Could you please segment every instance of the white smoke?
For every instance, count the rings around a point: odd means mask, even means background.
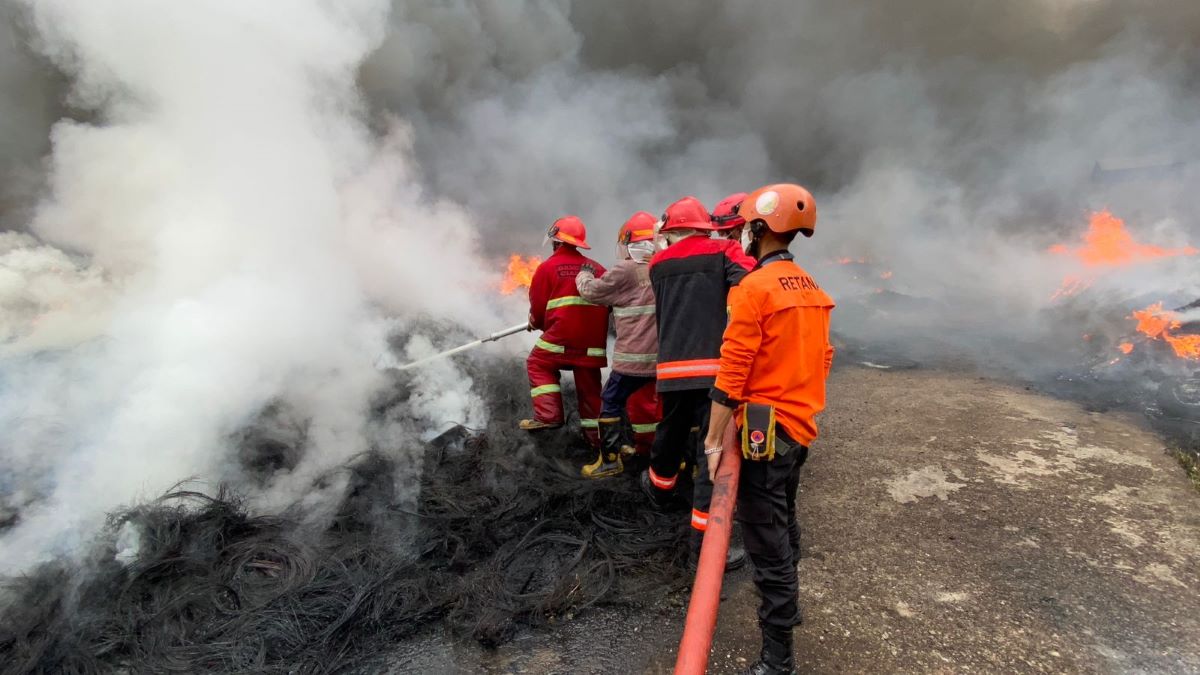
[[[314,479],[369,446],[368,398],[382,383],[373,365],[394,322],[384,317],[478,320],[488,326],[499,311],[477,301],[495,280],[476,256],[475,233],[464,210],[424,196],[407,156],[408,130],[395,121],[380,142],[368,128],[354,81],[359,63],[379,41],[389,5],[384,0],[167,3],[132,0],[29,0],[42,52],[73,78],[72,105],[95,112],[96,122],[60,121],[53,128],[49,196],[39,205],[27,235],[5,234],[0,252],[0,322],[6,353],[0,384],[0,442],[12,492],[26,501],[19,525],[0,537],[4,567],[16,570],[49,554],[69,551],[110,509],[156,495],[189,476],[210,484],[235,475],[230,436],[269,404],[281,399],[308,422],[303,460],[254,497],[261,508],[280,508],[311,491]],[[450,364],[418,382],[419,414],[432,427],[451,419],[480,423],[481,410],[467,380]]]

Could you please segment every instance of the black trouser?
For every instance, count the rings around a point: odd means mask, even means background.
[[[701,436],[706,429],[711,405],[708,388],[660,392],[664,415],[658,426],[651,455],[651,468],[655,475],[664,479],[673,479],[679,472],[681,462],[686,461],[690,465],[698,465],[702,468],[695,479],[693,489],[693,510],[692,525],[695,529],[704,531],[712,494],[712,484],[708,477],[707,467],[700,441],[692,438],[692,428],[699,427]]]
[[[761,624],[789,629],[800,623],[801,616],[798,605],[798,583],[796,566],[799,560],[800,530],[796,518],[796,499],[800,469],[807,457],[808,448],[793,442],[777,427],[776,458],[771,461],[742,461],[741,466],[736,517],[742,526],[745,548],[753,567],[753,578],[762,598],[758,614]]]

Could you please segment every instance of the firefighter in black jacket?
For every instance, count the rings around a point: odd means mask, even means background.
[[[686,197],[668,206],[660,232],[671,244],[651,260],[649,272],[655,297],[659,339],[657,371],[657,386],[663,406],[663,416],[657,430],[649,469],[641,475],[641,487],[656,505],[663,506],[674,492],[681,463],[705,465],[700,444],[692,440],[693,429],[706,427],[709,408],[709,393],[718,370],[722,337],[727,321],[727,293],[755,266],[755,261],[744,253],[737,242],[709,237],[714,228],[709,211],[695,197]],[[707,522],[713,484],[705,471],[700,471],[694,482],[691,521],[692,563],[697,558]],[[731,548],[727,569],[739,566],[744,560],[744,552]]]

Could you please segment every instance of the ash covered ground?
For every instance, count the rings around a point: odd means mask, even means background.
[[[508,642],[521,628],[541,626],[591,606],[655,604],[683,587],[683,510],[661,513],[647,509],[632,480],[581,481],[577,469],[586,454],[581,440],[568,432],[546,434],[534,441],[514,424],[529,402],[521,362],[507,359],[488,362],[475,373],[493,416],[487,429],[453,428],[421,448],[424,459],[419,478],[399,474],[387,454],[373,449],[337,470],[350,476],[347,495],[330,520],[318,529],[296,513],[251,517],[233,493],[201,494],[185,484],[159,500],[111,515],[107,526],[81,558],[50,563],[5,580],[0,625],[0,658],[5,673],[98,672],[369,672],[398,639],[439,626],[455,637],[492,647]],[[258,472],[287,471],[294,462],[287,440],[250,430],[242,437],[242,458]],[[376,415],[408,404],[406,376],[378,404]],[[411,507],[398,493],[415,488],[419,494]]]
[[[420,478],[399,475],[385,452],[369,451],[338,470],[349,475],[347,497],[319,528],[298,509],[271,516],[249,516],[234,493],[193,493],[186,484],[157,501],[116,514],[82,557],[47,564],[5,581],[0,648],[5,673],[58,672],[669,672],[686,605],[688,578],[683,569],[685,510],[659,514],[647,508],[629,475],[591,483],[577,478],[586,450],[570,431],[532,438],[514,429],[528,402],[519,360],[488,357],[469,366],[494,416],[486,429],[455,428],[423,445]],[[1174,645],[1185,644],[1200,529],[1197,498],[1160,437],[1145,429],[1149,417],[1046,398],[1019,386],[942,364],[937,371],[893,350],[845,346],[836,369],[821,440],[805,473],[801,520],[806,532],[801,588],[809,618],[798,635],[798,657],[814,672],[853,670],[887,662],[892,672],[924,672],[940,668],[1186,672],[1199,662]],[[753,588],[744,572],[730,576],[711,672],[732,672],[754,658]],[[242,462],[266,476],[294,464],[287,435],[264,421],[241,436]],[[375,415],[404,408],[412,376],[405,374],[376,402]]]
[[[1193,638],[1200,625],[1194,609],[1200,598],[1200,496],[1168,451],[1173,445],[1148,427],[1140,413],[1091,411],[1077,402],[1053,398],[1027,387],[969,372],[908,367],[885,370],[844,360],[834,369],[823,433],[802,473],[799,517],[804,533],[800,591],[806,619],[795,635],[800,672],[1002,672],[1191,673],[1200,666]],[[542,627],[494,650],[432,634],[400,642],[387,662],[393,672],[504,673],[671,673],[684,614],[681,596],[634,609],[594,608],[570,621]],[[738,673],[757,658],[756,593],[747,571],[727,575],[709,673]]]

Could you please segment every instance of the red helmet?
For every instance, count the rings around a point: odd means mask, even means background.
[[[586,228],[581,219],[573,215],[568,215],[554,221],[547,233],[547,238],[584,249],[591,249],[586,240]]]
[[[621,228],[618,234],[618,243],[624,245],[634,242],[653,240],[655,235],[654,229],[658,219],[646,211],[638,211],[629,218]]]
[[[738,214],[738,208],[747,196],[746,192],[733,194],[720,201],[715,207],[712,214],[712,218],[715,230],[729,230],[745,225],[745,219]]]
[[[687,196],[668,206],[662,220],[661,232],[679,229],[714,230],[710,213],[698,199],[692,196]]]

